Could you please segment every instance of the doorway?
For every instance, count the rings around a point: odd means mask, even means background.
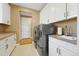
[[[21,23],[20,24],[21,28],[20,39],[21,37],[20,44],[31,44],[32,42],[32,37],[31,39],[32,35],[32,17],[21,16]]]

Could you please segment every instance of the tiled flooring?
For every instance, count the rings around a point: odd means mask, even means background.
[[[28,44],[24,45],[17,45],[13,52],[12,52],[11,56],[39,56],[37,52],[37,51],[33,45],[34,44]]]

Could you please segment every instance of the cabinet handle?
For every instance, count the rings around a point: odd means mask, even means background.
[[[57,49],[57,54],[58,52],[58,47]]]
[[[8,44],[6,44],[6,49],[8,49]]]
[[[49,23],[49,18],[48,21]]]
[[[4,40],[7,41],[8,41],[8,39]]]
[[[59,48],[59,55],[61,55],[61,50]]]
[[[67,12],[67,18],[68,16],[68,10]]]
[[[65,11],[64,13],[64,17],[66,17]]]

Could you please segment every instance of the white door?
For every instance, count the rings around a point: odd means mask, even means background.
[[[22,17],[21,18],[21,39],[26,38],[32,37],[31,36],[31,24],[32,18]]]

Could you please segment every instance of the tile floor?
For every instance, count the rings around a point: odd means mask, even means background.
[[[24,45],[17,45],[16,47],[13,51],[11,55],[12,56],[39,56],[36,49],[35,48],[33,44],[28,44]]]

